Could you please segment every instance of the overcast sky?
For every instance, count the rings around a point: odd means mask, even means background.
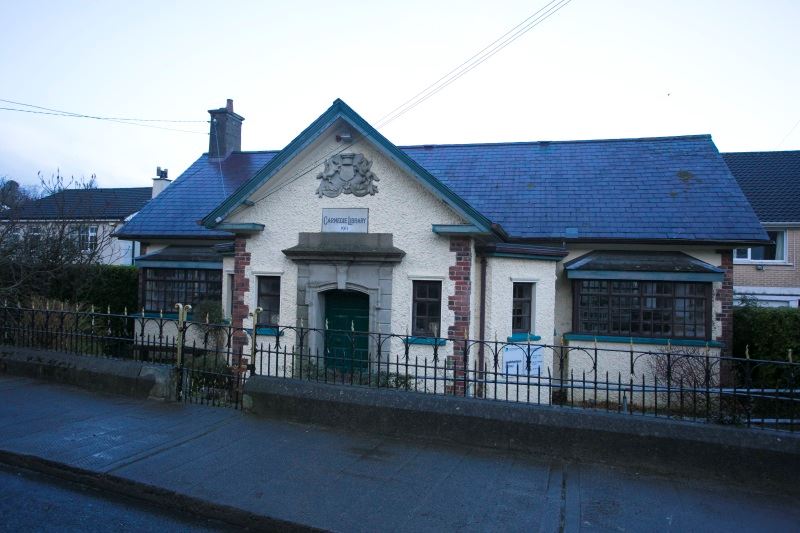
[[[354,2],[350,1],[76,2],[0,0],[3,28],[0,37],[0,99],[100,116],[206,121],[208,109],[224,106],[226,97],[234,99],[236,112],[244,116],[243,150],[281,149],[339,96],[372,123],[532,14],[549,0]],[[576,0],[457,81],[384,128],[379,128],[395,145],[635,137],[711,133],[720,151],[800,149],[800,117],[800,1]],[[38,173],[96,177],[100,186],[148,186],[157,166],[168,167],[173,179],[208,148],[207,123],[159,124],[198,133],[176,132],[94,120],[0,111],[0,175],[34,185]]]

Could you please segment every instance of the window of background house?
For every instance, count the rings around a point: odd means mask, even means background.
[[[41,240],[42,236],[42,228],[39,226],[31,226],[28,231],[27,235],[29,242],[32,247],[38,246]]]
[[[257,306],[262,308],[262,312],[259,316],[258,325],[273,327],[277,326],[280,319],[280,276],[260,276],[258,279],[258,297]]]
[[[441,281],[413,280],[412,327],[412,335],[430,337],[439,337],[441,328]]]
[[[734,259],[740,261],[777,261],[784,262],[787,260],[786,253],[786,230],[769,230],[767,232],[769,239],[774,242],[768,245],[748,248],[740,248],[735,250],[734,255]]]
[[[661,337],[699,339],[710,339],[711,297],[711,283],[654,281],[576,280],[574,286],[574,304],[573,327],[577,333],[631,337]]]
[[[529,282],[513,283],[512,308],[512,333],[528,333],[532,331],[533,297],[533,290],[534,284]]]
[[[221,306],[222,286],[222,272],[218,270],[190,269],[174,269],[144,268],[143,273],[143,293],[142,302],[147,311],[155,312],[162,311],[170,313],[175,312],[175,304],[180,303],[194,305],[202,301],[217,301]]]
[[[98,242],[98,226],[81,226],[79,229],[79,246],[81,251],[86,252],[91,252],[96,249]]]

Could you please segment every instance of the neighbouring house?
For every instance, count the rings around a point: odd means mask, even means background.
[[[742,152],[722,154],[728,166],[767,232],[771,242],[760,246],[742,247],[734,251],[734,293],[737,304],[745,298],[754,299],[758,305],[776,307],[783,306],[800,307],[800,200],[800,151],[777,151],[773,152]]]
[[[141,299],[147,312],[174,311],[175,302],[219,301],[235,327],[254,328],[258,335],[274,335],[278,325],[405,334],[397,348],[415,357],[429,357],[443,337],[529,342],[585,347],[586,358],[570,355],[569,372],[628,373],[628,357],[592,363],[592,347],[647,351],[681,345],[727,354],[732,339],[733,249],[767,244],[768,237],[709,135],[609,140],[396,146],[339,99],[284,148],[276,151],[241,151],[242,117],[234,112],[231,100],[224,108],[211,110],[210,149],[117,233],[121,238],[141,241]],[[353,357],[369,365],[375,352],[367,344]],[[242,346],[252,341],[242,334],[232,340]],[[263,310],[253,325],[256,306]],[[292,346],[291,331],[283,344]]]
[[[153,187],[140,187],[138,188],[87,188],[65,189],[48,196],[26,203],[17,209],[6,213],[7,223],[13,224],[15,233],[36,236],[48,231],[65,235],[76,240],[83,252],[97,254],[96,262],[119,265],[132,265],[139,252],[139,245],[136,241],[120,240],[113,233],[121,227],[152,198]]]

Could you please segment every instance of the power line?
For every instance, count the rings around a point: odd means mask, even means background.
[[[800,124],[800,119],[798,119],[798,120],[791,129],[784,137],[778,145],[778,148],[782,148],[781,147],[784,143],[792,134],[795,130]]]
[[[143,119],[137,118],[109,117],[99,116],[60,110],[35,105],[21,102],[2,99],[0,99],[0,102],[43,110],[65,115],[83,118],[90,118],[100,120],[129,121],[136,122],[158,122],[181,123],[207,123],[207,120],[182,120],[160,119]]]
[[[381,127],[387,125],[433,96],[487,60],[525,34],[556,13],[573,0],[560,0],[555,6],[548,8],[554,2],[551,2],[537,12],[537,14],[546,9],[546,12],[516,31],[511,30],[483,50],[490,48],[497,42],[503,40],[500,44],[492,48],[490,52],[483,54],[477,61],[472,61],[477,55],[461,65],[470,64],[465,68],[456,69],[450,73],[458,71],[457,73],[445,75],[442,79],[448,79],[444,83],[436,82],[421,92],[424,96],[412,99],[413,103],[400,106],[400,110],[388,118],[380,121],[376,126]],[[508,33],[513,33],[508,37],[502,40]],[[525,20],[530,20],[535,14]]]
[[[434,95],[491,57],[567,5],[573,0],[551,0],[551,1],[471,57],[411,98],[382,117],[376,126],[383,126],[393,121]],[[330,156],[336,155],[360,143],[362,138],[339,149],[334,150],[306,166],[285,182],[260,198],[253,201],[254,204],[262,201],[315,169]],[[436,86],[435,91],[427,92]],[[444,79],[446,82],[437,87]],[[422,99],[417,99],[421,95],[425,95]],[[540,17],[536,16],[545,11]],[[485,54],[486,50],[492,50]],[[414,101],[413,105],[407,105]],[[499,46],[494,46],[499,42]],[[473,62],[477,58],[481,59]]]
[[[377,123],[379,123],[407,105],[412,102],[418,97],[424,94],[430,89],[438,84],[467,64],[482,54],[501,40],[531,19],[557,0],[551,0],[550,2],[525,19],[472,56],[416,94],[384,115],[379,118]]]
[[[42,111],[38,111],[31,109],[24,109],[4,107],[0,107],[0,111],[7,111],[56,116],[75,118],[88,118],[113,122],[121,124],[171,131],[207,135],[209,133],[159,126],[148,124],[144,124],[116,119],[94,117],[60,112]],[[0,100],[1,101],[5,102],[5,100]]]

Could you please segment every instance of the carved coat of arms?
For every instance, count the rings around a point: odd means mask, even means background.
[[[352,194],[358,197],[377,194],[379,188],[373,183],[380,180],[371,170],[372,162],[366,159],[363,154],[354,154],[338,154],[327,159],[324,163],[324,169],[317,177],[320,183],[316,193],[320,198],[324,196],[335,197],[341,194]]]

